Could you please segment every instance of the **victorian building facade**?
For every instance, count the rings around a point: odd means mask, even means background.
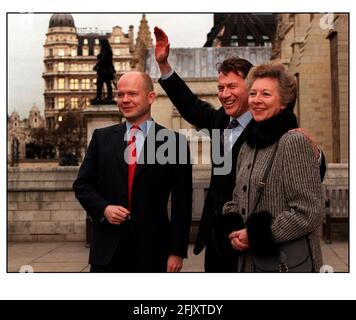
[[[90,106],[90,100],[95,97],[96,89],[96,73],[93,68],[97,61],[97,56],[100,51],[99,41],[104,38],[108,39],[113,51],[113,61],[117,78],[127,71],[142,69],[142,51],[153,45],[145,16],[143,14],[136,41],[134,41],[134,27],[130,26],[128,32],[124,33],[121,27],[115,25],[110,32],[104,31],[93,31],[87,28],[76,28],[72,14],[54,14],[50,19],[44,47],[44,68],[43,77],[45,84],[44,94],[45,104],[45,119],[47,128],[55,128],[61,120],[61,113],[70,110],[82,110]]]

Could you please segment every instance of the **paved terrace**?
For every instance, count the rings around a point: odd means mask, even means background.
[[[85,247],[85,243],[76,241],[78,242],[10,242],[8,245],[8,272],[18,272],[22,266],[27,265],[32,266],[34,272],[89,272],[88,257],[89,253],[89,249]],[[335,241],[330,244],[325,244],[322,240],[322,248],[324,264],[332,266],[335,272],[349,272],[349,250],[347,241]],[[203,253],[197,256],[192,253],[193,247],[191,244],[189,247],[188,259],[184,263],[183,272],[203,272]]]

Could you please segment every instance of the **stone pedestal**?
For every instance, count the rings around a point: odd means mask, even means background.
[[[99,104],[95,105],[92,105],[88,108],[83,111],[85,117],[87,122],[87,145],[91,140],[94,129],[106,127],[111,125],[121,123],[122,121],[122,115],[118,108],[116,104]]]

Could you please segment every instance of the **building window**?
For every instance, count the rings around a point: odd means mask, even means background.
[[[58,109],[64,109],[65,105],[65,99],[64,97],[60,97],[59,99],[58,97]]]
[[[90,88],[90,79],[82,79],[81,82],[81,89],[85,90],[89,90]]]
[[[51,47],[48,51],[48,56],[53,56],[53,50]]]
[[[78,71],[78,65],[76,64],[71,64],[71,71]]]
[[[82,64],[82,71],[91,71],[92,70],[92,66],[88,64]]]
[[[58,65],[58,71],[64,71],[64,62],[59,62]]]
[[[95,40],[95,45],[99,45],[99,39],[97,37]]]
[[[120,54],[120,48],[115,48],[113,49],[113,53],[115,56],[119,56]]]
[[[76,48],[72,48],[71,51],[71,56],[73,57],[77,56],[77,49]]]
[[[120,36],[115,36],[114,39],[114,43],[120,43],[121,41]]]
[[[64,83],[64,78],[58,78],[58,89],[64,89],[65,88]]]
[[[84,39],[83,42],[84,45],[88,45],[88,39]]]
[[[46,89],[51,90],[53,89],[53,79],[47,79],[46,82]]]
[[[54,109],[54,98],[50,97],[52,98],[47,98],[46,101],[46,107],[49,109]]]
[[[52,117],[48,117],[50,118],[46,118],[47,126],[49,129],[54,129],[54,118]]]
[[[78,98],[74,97],[72,97],[71,100],[71,108],[73,109],[77,109],[78,107]]]
[[[239,46],[238,41],[238,37],[237,35],[233,35],[231,36],[230,45],[233,47],[237,47]]]
[[[252,35],[248,35],[246,36],[247,42],[247,46],[249,47],[256,46],[256,43],[254,37]]]
[[[85,107],[89,107],[90,105],[90,98],[85,98]]]
[[[62,57],[65,56],[65,52],[64,48],[59,48],[58,51],[58,56]]]
[[[78,90],[79,88],[79,80],[77,79],[70,79],[70,89],[73,90]]]
[[[88,56],[89,55],[89,51],[88,47],[83,47],[83,56]]]
[[[119,62],[115,62],[114,65],[116,71],[120,71],[121,67],[121,63]]]
[[[262,38],[264,47],[271,47],[272,45],[272,44],[269,37],[266,35],[262,35]]]
[[[94,55],[97,56],[100,52],[100,48],[97,46],[95,46],[94,51]]]

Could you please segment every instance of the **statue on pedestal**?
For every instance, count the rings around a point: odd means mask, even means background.
[[[100,52],[97,56],[98,61],[97,62],[93,69],[97,72],[97,90],[96,97],[90,102],[94,105],[103,104],[115,104],[115,101],[113,99],[111,82],[115,83],[115,74],[116,72],[113,63],[113,55],[111,47],[107,39],[100,39]],[[107,90],[107,97],[102,98],[102,91],[104,82],[106,84]]]

